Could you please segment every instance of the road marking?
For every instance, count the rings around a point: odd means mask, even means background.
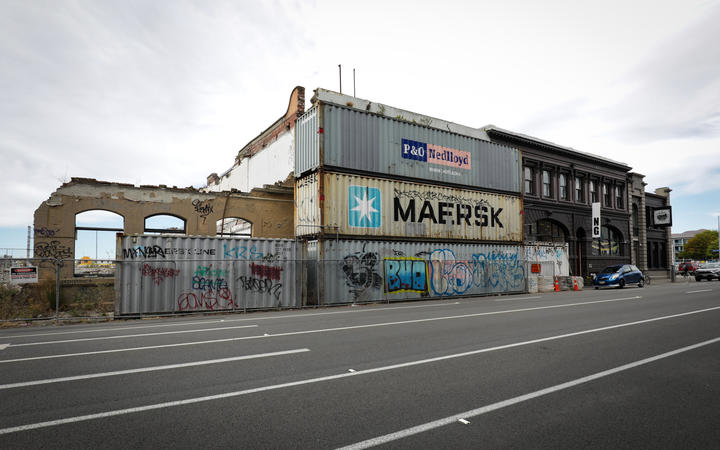
[[[171,324],[142,325],[123,327],[109,327],[90,330],[65,331],[59,332],[0,336],[0,339],[9,339],[72,334],[87,333],[133,329],[166,327],[205,324],[225,322],[235,322],[295,318],[300,318],[316,316],[355,313],[394,310],[438,307],[452,305],[459,305],[460,301],[450,302],[439,301],[441,302],[428,305],[419,305],[395,307],[381,307],[369,309],[346,311],[337,311],[317,313],[310,313],[290,314],[273,316],[231,319],[210,320],[204,321],[182,322]]]
[[[180,343],[107,350],[51,355],[3,360],[0,360],[0,364],[67,357],[84,356],[132,351],[136,351],[196,345],[212,344],[266,338],[291,336],[358,329],[387,326],[427,322],[439,320],[449,320],[483,316],[514,313],[548,309],[579,306],[600,303],[635,300],[643,297],[637,296],[626,298],[603,300],[588,302],[545,306],[498,311],[432,318],[390,322],[342,327],[271,334],[266,333],[260,335]],[[35,344],[27,344],[15,344],[13,347]]]
[[[620,366],[543,389],[458,414],[396,432],[343,447],[339,450],[350,450],[363,449],[387,443],[434,429],[459,421],[463,422],[463,418],[475,417],[503,408],[583,384],[673,356],[712,344],[720,342],[720,337],[705,341]]]
[[[85,415],[0,429],[0,435],[5,434],[91,420],[186,405],[241,396],[245,395],[327,381],[375,373],[468,356],[555,340],[602,331],[695,314],[720,309],[716,307],[659,317],[576,332],[562,335],[554,336],[467,352],[381,367],[303,380],[239,391],[149,405]],[[461,415],[465,417],[470,417],[466,414]]]
[[[542,296],[530,296],[532,297],[513,298],[497,299],[493,300],[496,302],[500,302],[509,301],[518,300],[535,299],[542,298]]]
[[[701,290],[687,291],[686,294],[698,293],[705,292],[709,292],[713,290],[711,289],[705,289]]]
[[[48,384],[74,381],[123,375],[150,372],[215,364],[268,357],[292,354],[311,351],[306,348],[291,350],[226,358],[158,366],[99,373],[81,375],[48,379],[14,383],[0,385],[0,390]]]
[[[10,344],[8,343],[4,344],[0,344],[0,350],[4,350],[10,346]]]
[[[458,419],[459,422],[464,424],[466,425],[470,423],[470,422],[462,418]]]
[[[203,332],[220,331],[233,329],[250,328],[259,326],[258,325],[251,325],[247,325],[228,327],[209,328],[205,329],[172,331],[155,333],[148,333],[128,335],[110,336],[87,338],[73,339],[54,341],[38,342],[15,344],[11,344],[12,347],[32,346],[79,342],[102,340],[131,338],[138,337],[156,336],[174,334],[179,334]]]

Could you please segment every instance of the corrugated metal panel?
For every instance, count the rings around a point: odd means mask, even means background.
[[[297,180],[296,179],[295,213],[296,234],[303,235],[316,234],[319,230],[319,226],[322,225],[321,218],[319,200],[319,174],[316,172]]]
[[[321,165],[356,171],[371,172],[393,177],[415,178],[471,187],[515,193],[521,193],[521,158],[519,150],[479,139],[434,128],[429,124],[414,123],[327,104],[322,106],[322,161],[317,161],[319,145],[313,140],[297,139],[296,176]],[[313,130],[307,130],[307,135],[311,136]]]
[[[322,262],[323,270],[324,304],[378,301],[393,301],[406,299],[525,292],[527,267],[522,258],[522,248],[518,245],[458,244],[410,242],[391,242],[358,240],[322,241],[324,258]]]
[[[414,237],[418,238],[522,242],[522,228],[521,201],[519,197],[499,194],[372,178],[362,176],[326,173],[324,177],[324,197],[323,226],[337,226],[340,234],[370,237]],[[297,230],[300,235],[313,234],[317,230]]]
[[[120,304],[115,313],[123,315],[131,314],[226,310],[299,306],[296,248],[294,240],[272,239],[242,239],[207,237],[161,236],[141,235],[137,236],[122,236],[121,241],[122,261],[119,265]]]
[[[315,106],[311,108],[297,120],[296,126],[295,159],[295,174],[299,175],[308,171],[315,169],[319,166],[319,136],[318,132],[319,126],[319,114],[318,107]]]

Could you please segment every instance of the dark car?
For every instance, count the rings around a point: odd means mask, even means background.
[[[706,263],[701,265],[696,269],[694,273],[696,281],[700,281],[704,279],[709,281],[713,279],[720,280],[720,263]]]
[[[622,288],[628,284],[637,284],[639,288],[644,286],[645,279],[643,274],[636,266],[628,264],[620,264],[607,267],[595,276],[593,282],[595,288],[615,286]]]

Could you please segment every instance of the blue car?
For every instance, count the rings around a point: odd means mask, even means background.
[[[637,284],[639,288],[644,286],[644,275],[636,266],[628,264],[620,264],[607,267],[594,277],[593,283],[595,288],[615,286],[622,288],[629,284]]]

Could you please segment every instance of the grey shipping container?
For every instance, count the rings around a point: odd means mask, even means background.
[[[528,268],[520,245],[469,244],[352,240],[328,240],[307,242],[307,255],[317,260],[317,267],[307,263],[304,275],[308,304],[332,304],[397,300],[526,292]]]
[[[521,190],[521,155],[519,150],[474,137],[432,127],[432,120],[428,119],[422,123],[409,121],[402,117],[389,117],[355,108],[319,102],[298,119],[296,137],[295,176],[300,177],[320,168],[355,173],[372,173],[394,179],[414,179],[500,192],[519,194]]]
[[[283,307],[288,308],[301,306],[298,295],[299,281],[297,275],[297,245],[294,240],[280,239],[250,239],[153,235],[129,235],[118,238],[118,262],[116,266],[116,287],[118,291],[115,313],[121,315],[152,313],[169,313],[218,310],[236,310]]]

